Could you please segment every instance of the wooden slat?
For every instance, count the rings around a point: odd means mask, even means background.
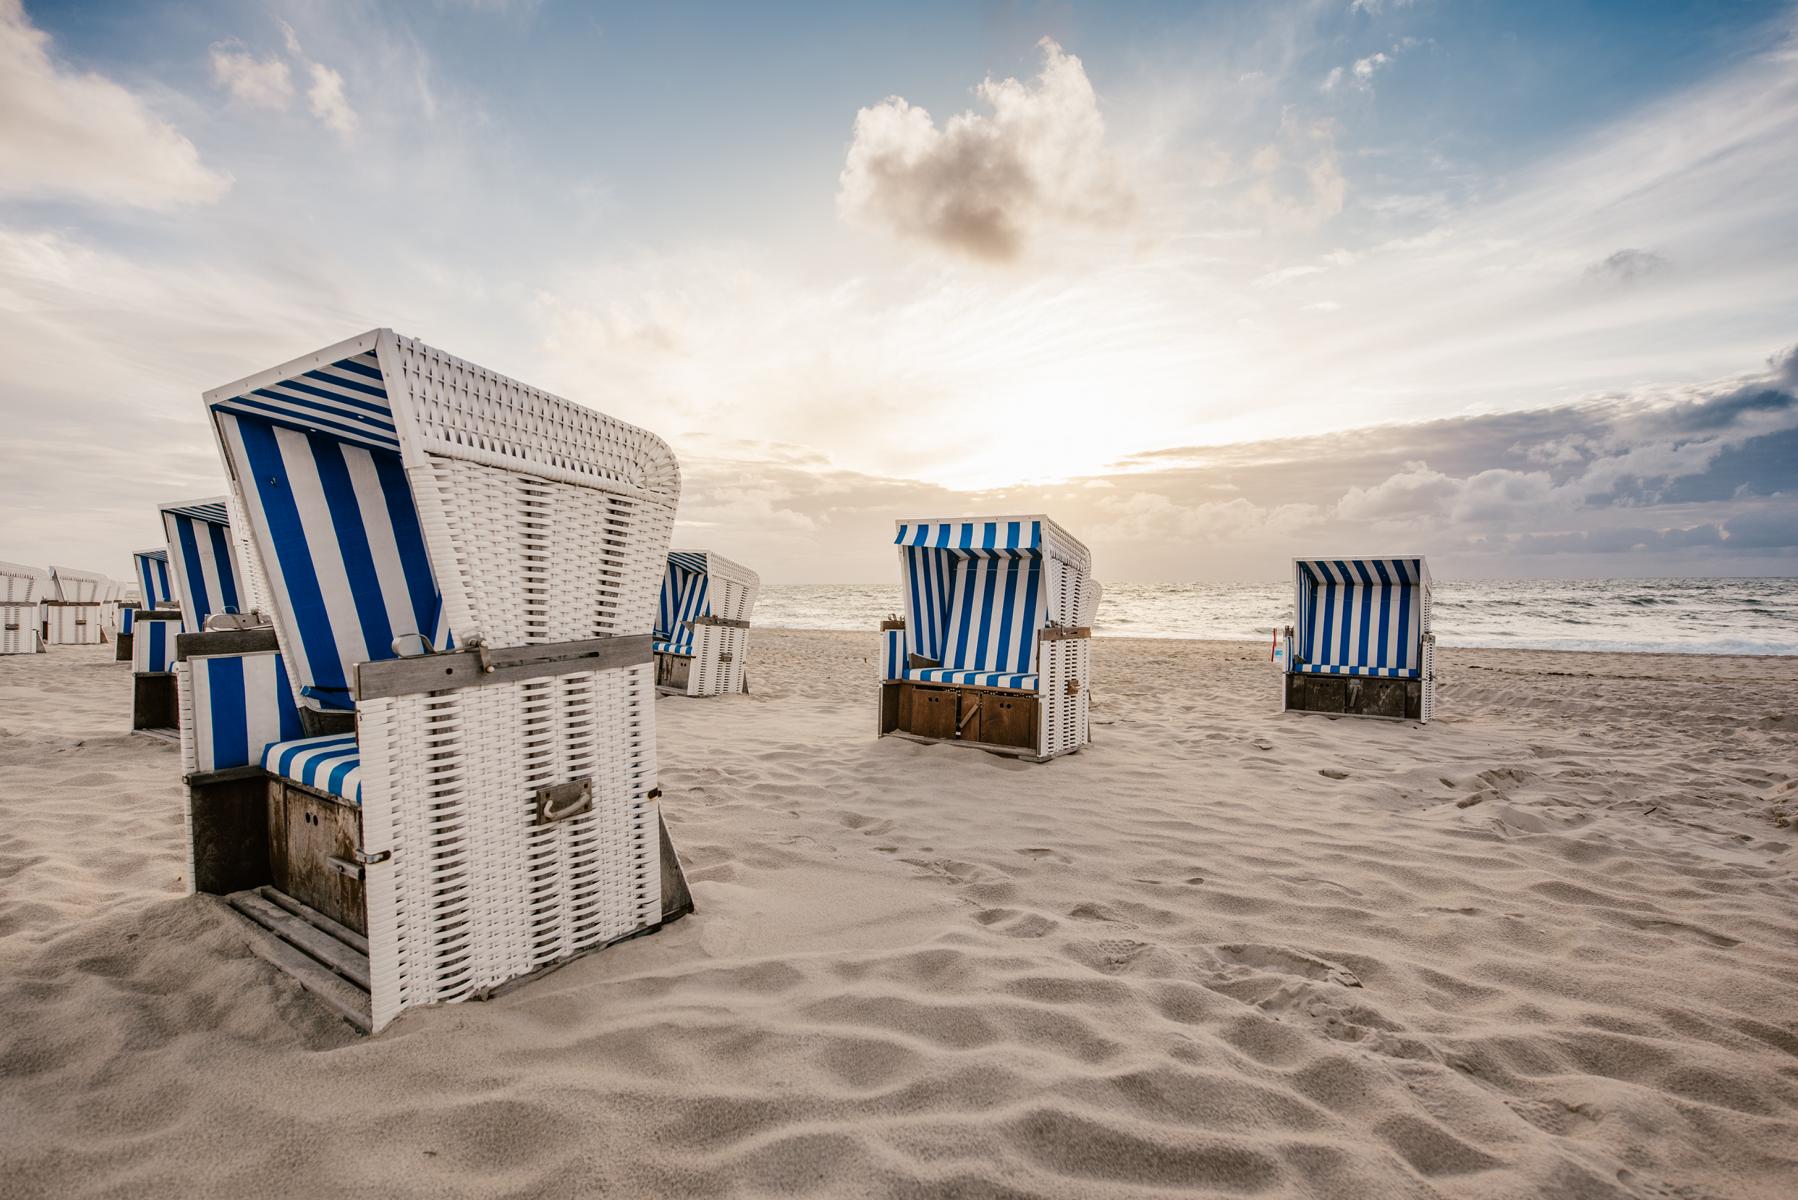
[[[360,953],[305,921],[266,901],[256,892],[233,893],[228,899],[232,906],[279,937],[366,991],[369,987],[368,955]]]
[[[550,645],[491,649],[486,656],[493,669],[485,670],[479,651],[474,649],[364,663],[356,667],[356,696],[358,700],[444,691],[522,681],[586,671],[617,669],[650,662],[652,638],[647,633]]]
[[[255,629],[201,632],[179,634],[176,639],[176,661],[187,661],[192,657],[215,655],[234,656],[278,650],[278,644],[272,626]]]
[[[303,953],[272,935],[244,916],[246,943],[251,951],[290,977],[305,990],[313,994],[327,1007],[364,1033],[372,1031],[372,1022],[367,993],[360,992]]]
[[[1090,627],[1078,627],[1048,626],[1043,629],[1039,636],[1042,641],[1051,641],[1081,639],[1089,639],[1092,635]]]
[[[278,906],[355,949],[366,956],[368,952],[368,943],[365,937],[349,927],[272,887],[264,886],[256,891],[264,899]]]

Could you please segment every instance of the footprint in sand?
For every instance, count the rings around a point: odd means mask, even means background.
[[[1349,772],[1336,768],[1320,768],[1318,773],[1322,776],[1334,780],[1342,780],[1349,778]]]

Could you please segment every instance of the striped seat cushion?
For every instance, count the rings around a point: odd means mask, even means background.
[[[342,735],[307,738],[270,743],[263,751],[261,765],[270,773],[332,795],[356,805],[361,804],[360,757],[355,735]]]
[[[903,671],[902,677],[909,681],[1018,689],[1032,691],[1038,690],[1038,675],[1026,673],[1007,673],[938,668],[908,668]]]
[[[1421,669],[1417,667],[1388,667],[1347,664],[1312,663],[1300,662],[1295,665],[1295,670],[1301,673],[1311,673],[1359,677],[1412,679],[1421,677]]]
[[[690,657],[692,653],[691,637],[684,645],[664,640],[656,640],[652,642],[652,652],[660,654],[670,654]]]

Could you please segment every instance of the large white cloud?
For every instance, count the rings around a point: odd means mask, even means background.
[[[73,200],[159,209],[214,202],[230,188],[230,178],[205,167],[195,146],[174,127],[154,114],[141,98],[103,75],[67,70],[51,58],[49,36],[33,25],[19,0],[0,0],[0,196]]]
[[[1079,59],[1046,38],[1042,41],[1044,67],[1033,85],[1011,78],[981,82],[976,94],[992,108],[990,116],[964,111],[938,128],[928,111],[896,96],[858,113],[838,196],[839,213],[848,221],[924,240],[950,250],[991,261],[1017,258],[1033,235],[1055,226],[1113,226],[1130,211],[1130,190],[1105,140],[1105,127],[1093,89]]]

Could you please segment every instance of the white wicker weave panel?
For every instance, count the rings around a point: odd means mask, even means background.
[[[423,451],[584,483],[659,497],[671,504],[679,498],[680,472],[670,448],[653,434],[457,358],[408,337],[394,337],[391,355],[382,358],[389,394],[403,388]]]
[[[1043,705],[1040,740],[1044,757],[1074,751],[1088,743],[1091,664],[1091,640],[1083,638],[1071,638],[1045,642],[1042,649]],[[1069,682],[1079,683],[1073,694],[1069,694]]]
[[[697,625],[694,630],[694,642],[687,694],[693,696],[713,696],[742,693],[749,630],[715,625]]]
[[[190,664],[186,662],[175,662],[174,667],[178,700],[179,737],[183,776],[197,771],[198,757],[195,732],[197,728]],[[189,895],[197,894],[196,878],[195,845],[192,808],[195,792],[189,787],[183,809],[186,856],[185,891]]]
[[[597,947],[656,923],[661,915],[657,806],[647,795],[656,786],[652,667],[645,665],[624,670],[590,672],[443,693],[366,700],[358,708],[358,738],[362,753],[364,843],[370,854],[392,849],[393,859],[368,868],[368,925],[374,1026],[380,1028],[407,1006],[462,1000],[581,950]],[[593,781],[594,811],[546,826],[533,824],[534,788],[582,778]]]
[[[266,616],[272,611],[266,578],[259,557],[255,552],[249,521],[240,504],[237,489],[232,488],[227,495],[226,500],[230,523],[232,545],[237,557],[241,575],[242,600],[244,611]]]
[[[103,618],[99,602],[50,606],[45,610],[48,624],[48,644],[53,645],[77,645],[98,644],[102,639]]]
[[[40,631],[40,608],[36,603],[15,605],[0,604],[0,655],[24,654],[35,653],[39,649]]]
[[[539,477],[434,454],[427,456],[427,469],[410,473],[447,618],[458,644],[467,644],[478,635],[491,645],[525,645],[650,632],[674,506],[589,485],[553,482]]]

